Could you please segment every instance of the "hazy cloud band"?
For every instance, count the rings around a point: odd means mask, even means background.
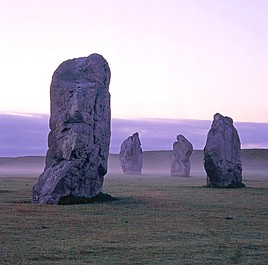
[[[182,119],[178,120],[156,119],[142,119],[138,120],[116,119],[112,119],[112,133],[110,149],[110,153],[118,153],[123,140],[135,132],[139,132],[143,150],[171,150],[177,134],[183,134],[188,140],[192,142],[194,149],[203,149],[206,140],[206,136],[212,121],[202,120],[194,120]],[[30,116],[20,115],[0,114],[0,157],[15,156],[38,155],[45,155],[47,148],[47,137],[49,130],[48,123],[49,119],[49,115],[34,115]],[[235,125],[239,133],[242,145],[242,148],[268,148],[268,123],[237,122]]]

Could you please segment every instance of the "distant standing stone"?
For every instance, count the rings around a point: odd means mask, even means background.
[[[177,135],[177,140],[173,145],[173,150],[171,166],[171,176],[189,176],[190,174],[190,167],[191,167],[189,158],[193,151],[193,147],[191,143],[182,135],[180,134],[181,135]]]
[[[205,170],[207,174],[207,185],[210,187],[242,187],[246,186],[242,183],[242,173],[241,150],[241,146],[239,136],[237,131],[233,124],[233,120],[229,117],[225,117],[218,113],[214,115],[214,119],[210,129],[208,133],[207,138],[206,144],[204,150],[204,164]]]
[[[141,143],[139,138],[139,134],[136,132],[131,136],[126,139],[121,145],[120,154],[120,161],[122,169],[125,174],[137,174],[137,175],[141,174],[142,164],[142,152]]]
[[[40,204],[57,204],[67,197],[71,197],[73,202],[77,201],[81,201],[81,198],[92,198],[100,194],[103,184],[104,176],[107,172],[107,160],[109,151],[110,137],[110,118],[111,120],[109,87],[110,77],[110,69],[106,60],[101,55],[93,54],[88,57],[78,58],[63,62],[56,70],[53,75],[50,89],[51,101],[50,132],[48,138],[48,149],[46,157],[46,163],[44,171],[40,176],[37,183],[33,186],[33,203]]]

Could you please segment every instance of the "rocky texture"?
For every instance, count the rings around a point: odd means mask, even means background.
[[[50,89],[51,103],[50,130],[48,138],[48,149],[46,157],[46,163],[44,171],[40,176],[37,183],[33,188],[33,203],[46,204],[56,204],[64,198],[72,197],[74,203],[76,197],[79,202],[83,198],[92,198],[101,193],[104,177],[107,172],[107,162],[109,150],[110,138],[110,95],[109,91],[110,73],[109,65],[101,55],[93,54],[88,57],[74,59],[63,62],[56,70],[53,75]]]
[[[127,174],[141,174],[142,164],[142,152],[141,143],[139,138],[139,134],[136,132],[131,136],[126,139],[121,145],[120,154],[119,154],[121,166],[124,173]]]
[[[233,120],[231,118],[222,116],[222,115],[218,113],[214,115],[214,119],[210,129],[208,133],[207,138],[206,144],[204,150],[204,164],[205,170],[207,174],[207,187],[243,187],[244,185],[242,182],[242,164],[240,156],[241,146],[239,136],[237,131],[233,124]]]
[[[191,143],[182,135],[180,134],[181,135],[177,135],[177,140],[173,145],[173,150],[171,166],[171,176],[189,176],[190,174],[190,167],[191,167],[189,158],[193,151],[193,147]]]

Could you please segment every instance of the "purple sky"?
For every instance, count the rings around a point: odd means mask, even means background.
[[[211,121],[205,120],[190,120],[184,119],[180,120],[152,119],[133,120],[125,119],[112,119],[112,135],[110,149],[110,153],[119,153],[121,143],[129,136],[137,131],[139,132],[143,150],[171,150],[173,142],[176,140],[176,135],[183,134],[193,145],[195,149],[203,149],[206,139],[207,133],[211,125]],[[47,150],[48,120],[48,115],[34,116],[24,116],[0,114],[0,157],[35,155],[45,155]],[[234,124],[239,132],[242,148],[268,148],[268,123],[253,123],[239,122]]]
[[[113,118],[126,119],[160,118],[165,119],[190,119],[211,120],[216,112],[232,117],[235,121],[268,122],[268,0],[137,0],[133,1],[119,0],[45,0],[0,0],[0,60],[1,82],[0,112],[42,113],[49,114],[49,88],[52,74],[59,64],[66,59],[88,55],[95,52],[103,55],[109,63],[112,73],[111,86],[112,114]]]

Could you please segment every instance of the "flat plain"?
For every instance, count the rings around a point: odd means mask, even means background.
[[[0,264],[268,264],[268,150],[242,150],[243,166],[243,181],[247,187],[242,189],[218,189],[206,188],[206,175],[203,168],[202,151],[194,151],[191,160],[192,165],[191,178],[170,177],[171,151],[152,151],[144,152],[143,174],[139,176],[122,174],[117,154],[109,157],[109,171],[106,177],[103,191],[119,199],[112,202],[62,206],[56,205],[31,205],[32,187],[44,167],[44,157],[0,158]]]

